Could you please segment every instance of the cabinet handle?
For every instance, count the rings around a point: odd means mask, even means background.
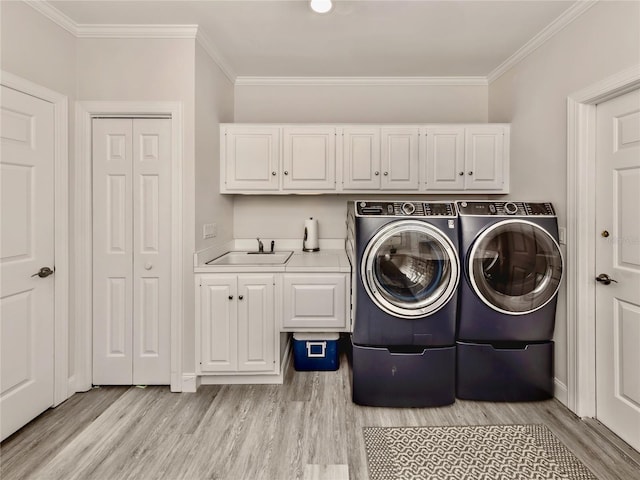
[[[239,295],[238,298],[239,300],[243,300],[243,295]]]
[[[468,174],[468,175],[472,176],[470,175],[473,175],[473,171],[469,171]]]
[[[375,176],[377,176],[379,175],[379,171],[375,171],[374,175],[375,173]]]
[[[384,172],[384,176],[388,176],[388,172]]]
[[[272,171],[272,176],[275,176],[276,174],[276,172],[274,171]]]
[[[233,300],[234,296],[233,298],[233,295],[229,295],[228,299],[231,300]]]
[[[288,171],[284,171],[284,175],[288,175]]]
[[[459,176],[463,176],[464,174],[463,170],[462,172],[461,170],[459,173]]]

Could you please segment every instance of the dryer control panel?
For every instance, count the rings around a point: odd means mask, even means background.
[[[555,216],[555,212],[550,202],[539,203],[523,202],[496,202],[474,201],[458,201],[457,204],[460,215],[469,216]]]
[[[431,202],[409,201],[356,201],[355,203],[357,216],[381,216],[404,217],[457,217],[457,210],[454,202]]]

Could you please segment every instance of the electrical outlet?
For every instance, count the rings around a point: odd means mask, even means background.
[[[203,239],[207,239],[216,237],[217,233],[217,225],[214,223],[210,224],[204,224],[203,227]]]

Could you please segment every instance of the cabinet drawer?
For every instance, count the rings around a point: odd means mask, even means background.
[[[321,274],[284,274],[283,330],[302,330],[306,329],[336,331],[346,329],[347,309],[346,291],[347,274]]]

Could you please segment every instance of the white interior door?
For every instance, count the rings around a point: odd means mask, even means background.
[[[93,119],[93,384],[170,384],[170,240],[171,202],[170,179],[170,119]]]
[[[0,304],[0,342],[1,352],[0,375],[0,427],[2,440],[53,405],[54,369],[54,282],[52,276],[33,276],[43,267],[54,268],[54,106],[48,102],[3,86],[1,92],[1,151],[0,174],[1,183]]]
[[[598,236],[596,243],[596,275],[601,277],[596,289],[596,356],[597,418],[636,449],[640,451],[640,91],[636,90],[597,106],[597,146],[596,225]],[[610,283],[602,274],[611,278]]]

